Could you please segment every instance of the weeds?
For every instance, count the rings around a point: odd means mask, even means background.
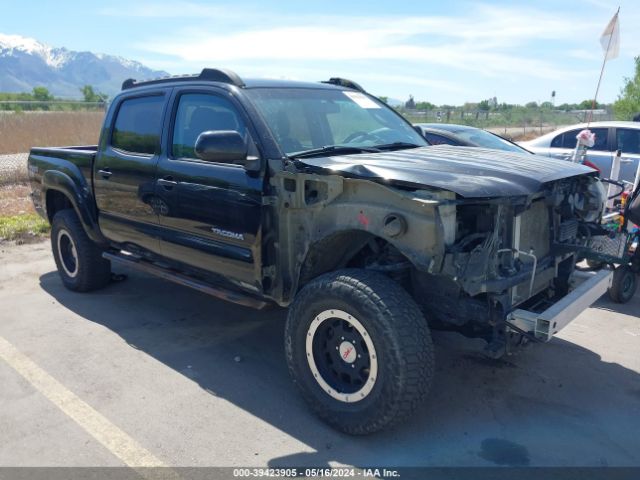
[[[49,231],[50,227],[48,223],[37,214],[23,214],[19,215],[0,217],[0,241],[15,241],[19,243],[23,243],[30,240],[38,240],[45,236]]]

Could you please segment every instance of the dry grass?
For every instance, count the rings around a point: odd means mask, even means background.
[[[60,146],[97,144],[104,116],[104,112],[28,112],[26,113],[0,113],[0,154],[27,152],[34,146]]]
[[[29,185],[23,184],[16,184],[12,185],[0,186],[0,217],[11,216],[26,214],[31,214],[35,213],[34,207],[29,195],[31,189]]]

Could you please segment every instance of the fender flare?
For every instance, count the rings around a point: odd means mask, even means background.
[[[43,198],[46,198],[47,190],[54,190],[60,192],[69,200],[82,224],[85,231],[91,240],[97,243],[102,244],[109,243],[100,231],[95,210],[93,206],[93,196],[89,189],[89,185],[80,185],[65,173],[55,170],[47,170],[42,177],[42,182]],[[45,200],[44,206],[46,212],[47,206]]]

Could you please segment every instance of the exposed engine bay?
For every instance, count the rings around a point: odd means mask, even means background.
[[[430,314],[435,325],[446,328],[454,327],[471,336],[496,337],[496,327],[504,326],[506,315],[516,307],[537,310],[542,310],[568,293],[577,258],[570,246],[583,244],[602,213],[606,193],[599,180],[590,176],[568,178],[550,183],[541,192],[528,197],[495,199],[488,202],[457,200],[454,215],[447,213],[443,219],[451,224],[444,231],[455,229],[455,239],[447,245],[441,269],[437,272],[412,271],[412,285],[416,297]]]

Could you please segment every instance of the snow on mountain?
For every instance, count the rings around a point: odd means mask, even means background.
[[[54,95],[68,97],[80,97],[80,87],[90,84],[99,90],[112,96],[119,90],[123,81],[128,78],[140,79],[167,76],[167,72],[151,70],[138,62],[120,57],[99,53],[70,51],[65,48],[52,47],[32,38],[0,33],[0,92],[22,92],[29,91],[36,86],[43,86],[49,89]]]

